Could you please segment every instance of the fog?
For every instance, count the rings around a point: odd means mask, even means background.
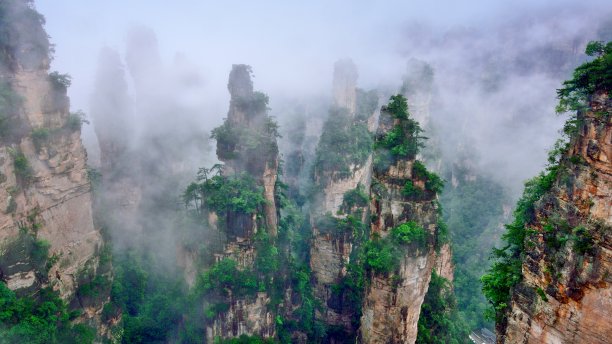
[[[92,112],[90,104],[100,50],[105,47],[117,51],[130,71],[127,81],[140,107],[152,106],[151,99],[171,101],[182,115],[208,132],[220,123],[227,110],[227,75],[233,63],[246,63],[253,66],[256,87],[270,96],[272,112],[283,124],[284,109],[331,96],[333,61],[350,56],[359,68],[359,86],[366,89],[377,88],[385,95],[399,90],[408,59],[417,58],[432,65],[435,75],[435,95],[431,110],[432,120],[451,135],[448,141],[469,139],[475,147],[479,167],[505,181],[516,194],[524,182],[544,166],[546,151],[553,143],[563,119],[554,116],[555,90],[583,57],[581,53],[586,42],[610,34],[610,24],[605,22],[612,7],[604,1],[522,1],[503,4],[484,1],[454,2],[390,2],[374,5],[367,1],[311,2],[295,5],[279,1],[247,4],[239,2],[220,3],[187,1],[172,5],[159,1],[101,2],[46,1],[38,3],[37,8],[47,19],[46,28],[57,48],[52,68],[72,75],[74,84],[69,91],[73,108]],[[84,134],[94,165],[97,155],[91,128],[86,128]],[[442,140],[440,148],[450,154],[457,143]],[[142,123],[133,127],[138,132],[150,118],[138,118]],[[162,117],[154,119],[160,128],[167,128]],[[459,129],[461,138],[453,137]]]
[[[81,131],[89,156],[88,164],[102,172],[103,192],[97,194],[96,211],[110,229],[114,250],[135,246],[152,255],[156,269],[183,274],[192,284],[198,269],[183,262],[199,251],[207,251],[224,240],[221,232],[184,215],[181,195],[200,169],[217,163],[214,140],[209,140],[211,130],[221,124],[229,107],[228,76],[233,64],[252,65],[254,89],[270,96],[270,114],[278,120],[283,137],[278,143],[286,161],[295,153],[304,164],[293,182],[302,186],[312,183],[309,167],[320,135],[320,129],[332,106],[334,65],[338,60],[354,61],[358,76],[350,69],[350,79],[357,78],[357,86],[365,91],[376,90],[383,105],[391,94],[403,92],[430,140],[422,158],[437,171],[459,163],[473,174],[493,179],[516,201],[526,181],[545,167],[547,153],[557,138],[566,116],[555,114],[556,91],[578,65],[586,60],[583,50],[589,40],[612,40],[612,5],[607,1],[408,1],[347,1],[294,3],[285,1],[248,2],[158,1],[40,1],[34,6],[46,17],[46,30],[56,48],[51,69],[72,75],[72,85],[68,91],[73,112],[82,108],[92,122]],[[488,246],[498,237],[486,233]],[[505,216],[509,215],[510,204],[504,204]]]

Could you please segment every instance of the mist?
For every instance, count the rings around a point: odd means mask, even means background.
[[[99,51],[104,47],[123,53],[131,74],[128,82],[143,106],[159,107],[151,99],[158,99],[155,88],[178,107],[172,112],[199,125],[204,133],[218,125],[225,114],[228,95],[225,86],[231,63],[248,63],[254,68],[257,87],[270,96],[272,113],[281,122],[293,104],[330,99],[333,62],[347,56],[354,60],[359,70],[359,86],[366,89],[377,88],[385,94],[396,93],[406,72],[407,61],[416,57],[434,68],[436,92],[430,114],[443,130],[456,131],[457,127],[472,142],[479,156],[478,166],[489,174],[498,176],[517,194],[524,181],[543,167],[547,150],[553,143],[563,119],[554,116],[555,90],[584,56],[580,53],[589,39],[609,39],[610,23],[605,21],[611,7],[602,1],[578,2],[523,1],[512,5],[473,1],[459,5],[449,2],[430,4],[415,2],[394,2],[379,6],[364,2],[310,3],[297,7],[281,2],[258,4],[239,4],[183,3],[169,8],[160,3],[117,2],[77,4],[67,1],[39,3],[38,8],[47,20],[47,30],[58,48],[52,66],[73,76],[73,86],[69,91],[73,108],[89,112]],[[91,130],[85,130],[85,139],[94,161],[97,149]],[[456,142],[441,142],[441,148],[451,154]],[[151,119],[140,118],[135,134]],[[169,129],[161,116],[154,121],[163,129]],[[138,76],[138,69],[157,71],[151,74]]]
[[[606,1],[518,1],[505,3],[477,0],[458,2],[390,1],[383,3],[351,1],[292,3],[274,0],[263,3],[182,1],[171,5],[162,1],[16,1],[0,6],[6,64],[0,67],[8,91],[51,86],[62,106],[62,128],[48,124],[19,128],[23,147],[36,147],[30,153],[32,161],[44,161],[60,133],[76,141],[70,148],[79,154],[88,223],[99,239],[91,262],[71,286],[82,309],[81,296],[100,296],[99,309],[91,312],[101,335],[116,339],[155,342],[210,342],[247,333],[276,338],[281,342],[343,342],[347,338],[366,338],[374,327],[384,336],[405,325],[423,336],[421,319],[430,291],[434,298],[444,295],[449,310],[440,311],[462,330],[453,334],[467,342],[469,332],[494,328],[484,315],[490,303],[481,292],[481,277],[490,266],[489,253],[499,242],[526,181],[547,167],[547,152],[559,138],[568,114],[556,114],[557,90],[588,57],[583,53],[589,40],[612,41],[612,6]],[[15,65],[36,69],[39,84],[27,85]],[[16,219],[15,189],[7,195],[7,216]],[[22,9],[25,24],[10,21],[12,7]],[[62,256],[45,253],[49,270]],[[25,94],[35,100],[49,100],[45,92]],[[9,146],[17,183],[17,157]]]

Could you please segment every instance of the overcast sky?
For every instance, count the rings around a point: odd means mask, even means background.
[[[183,108],[196,115],[205,132],[218,125],[227,112],[227,77],[233,63],[245,63],[253,66],[255,87],[271,97],[272,114],[278,116],[288,99],[330,96],[333,62],[341,58],[352,57],[359,70],[359,85],[366,89],[378,87],[390,92],[398,91],[409,58],[416,57],[431,63],[435,70],[439,93],[436,100],[444,105],[432,110],[452,133],[459,127],[474,144],[484,170],[511,184],[514,190],[522,189],[521,182],[537,173],[546,162],[546,152],[557,137],[563,118],[554,117],[555,90],[569,75],[570,68],[562,68],[563,60],[554,60],[557,52],[566,57],[568,51],[581,50],[587,39],[592,39],[603,21],[612,19],[612,0],[543,0],[399,1],[184,1],[106,0],[41,0],[36,2],[37,9],[47,18],[46,29],[56,47],[52,69],[72,75],[73,82],[69,92],[73,108],[88,111],[100,49],[109,46],[125,56],[128,33],[135,27],[147,27],[156,34],[164,71],[159,72],[160,90]],[[484,77],[502,83],[489,91],[477,85]],[[91,127],[85,127],[86,144],[90,145]],[[453,151],[455,143],[442,141]],[[187,88],[179,82],[184,79],[190,83]],[[158,82],[155,74],[150,82]]]
[[[257,88],[289,89],[305,93],[319,87],[329,87],[333,60],[349,56],[354,58],[359,67],[362,83],[374,85],[394,70],[389,65],[404,63],[397,52],[402,50],[400,37],[404,26],[415,20],[434,25],[444,30],[458,25],[472,27],[520,13],[528,13],[550,5],[585,3],[585,1],[541,1],[536,0],[492,1],[482,0],[460,1],[215,1],[107,0],[103,1],[41,0],[35,4],[47,20],[46,28],[57,48],[53,68],[72,75],[74,80],[70,93],[74,108],[86,108],[99,51],[102,46],[109,46],[121,52],[125,50],[126,34],[131,26],[144,26],[152,28],[157,35],[162,56],[166,61],[171,61],[177,53],[183,53],[206,77],[206,81],[225,91],[225,82],[232,63],[247,63],[254,67]],[[592,1],[603,5],[606,1]]]

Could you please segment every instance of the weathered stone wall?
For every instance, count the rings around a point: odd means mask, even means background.
[[[70,115],[66,87],[49,75],[48,39],[34,10],[22,1],[2,3],[3,9],[8,16],[7,24],[12,50],[3,50],[1,79],[20,99],[17,114],[0,145],[0,276],[10,288],[21,294],[34,292],[39,288],[49,286],[56,290],[64,300],[77,307],[76,294],[79,284],[99,272],[99,253],[103,245],[102,237],[93,222],[91,188],[87,173],[86,156],[80,137],[80,119]],[[107,296],[97,303],[87,303],[83,318],[90,318],[99,313]],[[41,253],[26,242],[49,243],[48,259],[35,256]],[[16,169],[16,160],[20,160],[22,164]]]
[[[507,315],[507,326],[498,336],[499,343],[609,343],[612,336],[612,290],[611,286],[612,234],[612,118],[596,113],[602,110],[612,111],[609,95],[601,92],[594,94],[590,110],[578,115],[580,119],[579,134],[574,140],[568,153],[562,158],[560,174],[552,189],[536,205],[535,214],[536,220],[528,226],[535,232],[529,237],[522,269],[523,281],[515,287],[512,293],[511,309]],[[578,240],[586,245],[581,248],[574,243]]]

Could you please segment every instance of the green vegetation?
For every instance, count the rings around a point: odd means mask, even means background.
[[[543,289],[538,287],[536,290],[537,293],[544,302],[548,302],[548,299]]]
[[[83,324],[71,324],[71,322],[79,313],[69,312],[66,305],[52,289],[46,288],[42,289],[34,296],[17,297],[14,292],[9,289],[4,282],[0,282],[0,324],[3,329],[0,333],[0,342],[5,343],[60,344],[76,344],[93,343],[95,336],[95,330]]]
[[[258,290],[258,281],[256,276],[252,272],[239,270],[235,261],[231,259],[226,258],[217,263],[206,272],[198,277],[198,280],[195,288],[196,292],[215,292],[219,293],[223,296],[228,296],[231,291],[231,294],[239,297],[242,296],[255,295]]]
[[[425,193],[424,193],[423,189],[415,185],[413,181],[409,180],[407,180],[402,190],[402,194],[407,197],[411,199],[418,199],[424,196]]]
[[[546,171],[526,183],[523,195],[517,204],[514,214],[514,221],[506,226],[507,231],[502,237],[506,244],[503,248],[493,250],[494,263],[487,273],[482,277],[483,291],[488,300],[492,305],[496,321],[503,321],[505,312],[508,306],[512,287],[522,280],[521,267],[526,245],[533,245],[526,240],[531,232],[529,228],[535,221],[534,206],[554,184],[561,175],[565,167],[562,158],[568,148],[568,142],[576,136],[580,125],[579,112],[587,106],[587,102],[596,90],[610,91],[612,84],[612,43],[591,42],[587,45],[586,52],[589,56],[596,56],[595,59],[576,68],[572,79],[563,83],[563,88],[556,91],[559,99],[558,112],[573,111],[578,111],[569,118],[564,127],[565,140],[559,140],[549,154],[549,164]],[[544,234],[546,245],[550,248],[562,247],[569,238],[568,233],[565,237],[562,233],[567,232],[568,228],[559,231],[548,224],[544,224]],[[588,250],[590,246],[588,231],[578,228],[574,230],[574,248],[578,251]]]
[[[414,243],[420,246],[425,246],[427,238],[427,234],[425,230],[414,221],[410,221],[402,224],[392,229],[390,234],[394,242],[404,245],[408,245]]]
[[[488,301],[492,304],[493,308],[488,314],[492,316],[494,314],[496,321],[500,321],[509,304],[511,288],[522,280],[521,267],[525,248],[524,244],[527,233],[527,225],[534,221],[534,205],[552,186],[557,177],[558,165],[548,167],[547,171],[532,179],[525,184],[525,188],[522,198],[518,201],[514,216],[514,221],[506,226],[507,231],[502,237],[506,244],[502,249],[494,248],[492,256],[494,260],[492,265],[486,274],[482,276],[483,292]]]
[[[49,80],[54,88],[58,89],[59,90],[66,90],[70,87],[72,80],[71,76],[67,74],[60,74],[60,73],[56,71],[49,73]]]
[[[343,196],[343,201],[340,210],[344,213],[349,213],[355,208],[361,208],[367,206],[369,201],[369,197],[365,190],[364,186],[362,184],[358,184],[356,188],[352,190],[347,191]]]
[[[5,81],[0,81],[0,140],[4,141],[11,137],[16,133],[12,132],[15,130],[18,113],[22,100],[18,94],[14,92],[10,84]]]
[[[412,172],[414,177],[421,180],[425,180],[425,190],[438,194],[443,190],[444,186],[444,182],[436,173],[428,171],[423,163],[418,160],[414,161]]]
[[[444,206],[443,217],[450,230],[453,248],[453,258],[455,262],[454,291],[458,304],[459,313],[472,330],[484,328],[493,329],[493,323],[485,318],[484,313],[488,306],[487,300],[482,293],[478,292],[482,287],[480,278],[489,266],[487,259],[487,252],[497,244],[497,240],[503,230],[501,224],[504,219],[504,206],[508,201],[507,191],[495,180],[479,175],[474,179],[467,179],[474,172],[454,167],[453,174],[459,182],[455,187],[447,187],[441,195],[440,201]]]
[[[261,337],[257,336],[252,336],[242,335],[238,338],[226,339],[217,338],[214,340],[214,344],[272,344],[279,343],[276,339],[265,339]]]
[[[265,163],[266,159],[262,157],[270,157],[275,156],[278,152],[277,140],[280,136],[277,122],[271,117],[266,114],[267,110],[268,98],[265,94],[259,92],[255,92],[252,98],[235,99],[236,106],[246,112],[247,117],[254,119],[248,125],[244,124],[229,122],[227,117],[222,125],[212,130],[211,137],[217,141],[217,155],[220,160],[231,160],[239,158],[244,161]]]
[[[431,279],[428,290],[423,303],[421,307],[421,311],[418,323],[418,331],[416,343],[421,344],[447,344],[472,343],[468,336],[470,331],[468,327],[461,319],[457,311],[457,304],[448,280],[440,276],[433,270],[431,275]]]
[[[585,53],[589,56],[595,57],[592,61],[585,63],[575,69],[572,79],[568,80],[563,83],[563,87],[557,90],[557,94],[559,99],[559,104],[557,108],[557,112],[562,112],[575,111],[584,109],[588,106],[587,102],[594,92],[598,90],[610,92],[612,89],[612,42],[605,43],[598,41],[591,41],[586,46]],[[611,114],[607,113],[604,115],[608,116]]]
[[[39,152],[41,148],[48,140],[50,135],[50,132],[48,128],[38,128],[32,130],[31,135],[33,142],[34,146]]]
[[[229,177],[224,176],[220,174],[220,167],[218,166],[209,169],[200,169],[198,176],[198,181],[190,184],[183,194],[183,199],[185,203],[200,212],[205,208],[216,212],[219,214],[224,214],[229,211],[245,214],[250,214],[254,213],[267,202],[263,196],[263,188],[257,186],[256,181],[249,175],[245,173]],[[218,174],[210,177],[210,174],[216,169]]]
[[[89,122],[86,118],[86,117],[85,113],[81,110],[77,110],[76,112],[70,113],[68,119],[66,123],[66,126],[69,130],[74,131],[80,131],[82,127],[83,124],[89,124]]]
[[[383,111],[391,115],[393,119],[398,119],[399,123],[394,125],[390,130],[381,135],[377,135],[375,142],[375,148],[377,152],[374,163],[376,170],[383,170],[396,163],[398,159],[405,159],[410,160],[415,158],[421,148],[424,147],[423,141],[425,137],[421,136],[422,130],[418,122],[410,117],[408,110],[407,100],[401,95],[392,96],[387,106],[383,107]]]
[[[335,180],[349,177],[353,174],[353,169],[360,168],[365,163],[371,152],[373,143],[372,136],[367,127],[367,123],[352,118],[346,109],[341,108],[331,110],[328,119],[324,124],[322,132],[317,148],[314,163],[314,175],[325,180],[329,177]]]
[[[186,287],[179,276],[155,271],[148,260],[140,258],[135,254],[132,252],[116,257],[113,263],[114,271],[114,278],[111,291],[111,303],[104,308],[103,315],[106,319],[117,318],[121,312],[122,321],[120,325],[123,332],[121,339],[123,344],[166,342],[171,339],[184,343],[191,343],[189,340],[184,340],[179,332],[179,326],[183,320],[183,312],[187,307],[189,301],[187,297]],[[193,325],[187,321],[184,332],[184,336],[193,333],[186,328]],[[199,338],[201,343],[203,334],[199,334]],[[147,267],[146,271],[143,266]]]
[[[375,236],[364,244],[364,262],[366,269],[375,272],[373,273],[388,274],[399,270],[400,257],[403,256],[404,247],[410,245],[413,247],[422,248],[427,244],[428,233],[419,225],[413,221],[409,221],[391,229],[388,237],[382,238]]]
[[[364,256],[365,260],[364,262],[366,269],[381,274],[388,274],[396,271],[399,267],[400,262],[399,258],[400,256],[397,247],[391,240],[378,238],[375,237],[364,244]]]
[[[13,159],[13,164],[15,176],[16,176],[19,183],[22,187],[27,186],[33,181],[34,177],[34,172],[27,158],[21,150],[9,149],[9,153]]]

